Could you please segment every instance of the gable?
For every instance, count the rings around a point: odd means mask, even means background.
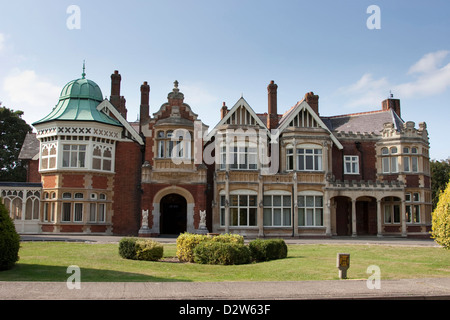
[[[343,149],[342,145],[317,114],[312,109],[306,101],[302,100],[287,113],[283,116],[281,120],[278,128],[280,133],[290,126],[301,128],[321,128],[330,133],[330,137],[335,144],[339,149]]]
[[[130,135],[132,139],[139,143],[140,145],[144,145],[144,142],[142,138],[139,134],[130,124],[109,101],[105,99],[105,100],[100,103],[97,107],[97,111],[103,112],[107,114],[110,113],[122,124],[125,129]]]
[[[257,115],[243,97],[241,97],[225,116],[214,128],[208,135],[205,141],[209,141],[215,133],[218,127],[222,125],[252,126],[258,126],[263,129],[269,134],[269,132],[266,126]]]

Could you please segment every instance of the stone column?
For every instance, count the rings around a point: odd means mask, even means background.
[[[406,219],[406,204],[405,200],[402,200],[401,217],[401,227],[402,237],[407,237]]]
[[[263,211],[263,184],[263,177],[260,173],[258,184],[259,182],[258,189],[258,201],[257,216],[258,234],[259,238],[264,236],[264,229],[263,218],[264,220]]]
[[[294,172],[293,177],[293,192],[292,196],[294,201],[294,206],[293,211],[294,209],[293,216],[293,221],[292,221],[294,229],[294,237],[298,237],[298,205],[297,201],[298,187],[298,181],[297,172]],[[295,152],[294,155],[294,162],[296,162],[295,157]],[[296,149],[294,147],[294,153]]]
[[[377,235],[378,237],[382,237],[382,217],[381,204],[381,200],[378,200],[377,198]]]
[[[356,237],[357,236],[356,223],[356,199],[352,199],[352,237]]]
[[[229,233],[230,217],[230,213],[229,208],[230,204],[229,191],[229,173],[230,172],[226,171],[225,176],[225,220],[225,233]]]

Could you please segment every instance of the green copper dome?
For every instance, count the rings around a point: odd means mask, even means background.
[[[59,100],[56,106],[47,116],[32,125],[39,124],[57,120],[70,121],[93,121],[117,126],[121,126],[120,122],[97,110],[97,106],[103,101],[103,97],[100,87],[94,82],[84,78],[85,75],[83,71],[83,77],[79,79],[71,81],[65,85],[60,94]]]

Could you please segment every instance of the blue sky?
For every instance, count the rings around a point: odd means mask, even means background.
[[[231,108],[242,94],[257,113],[267,112],[267,84],[273,79],[278,85],[278,112],[285,112],[311,90],[320,96],[319,107],[321,115],[336,115],[380,109],[382,100],[388,97],[390,91],[401,100],[403,120],[427,123],[431,146],[431,159],[445,159],[450,156],[450,145],[446,136],[449,118],[450,84],[450,2],[445,0],[409,1],[350,0],[346,1],[267,1],[244,0],[212,1],[194,0],[148,1],[140,0],[118,1],[31,1],[17,0],[0,3],[0,101],[9,108],[25,111],[24,119],[30,123],[48,114],[57,102],[60,91],[67,82],[80,77],[85,59],[87,77],[100,85],[104,96],[110,96],[110,74],[118,69],[122,76],[122,94],[127,99],[128,121],[137,119],[140,100],[140,86],[145,80],[151,85],[150,100],[151,113],[156,112],[166,100],[175,80],[179,81],[185,100],[211,129],[218,122],[222,101]],[[369,5],[378,5],[381,13],[381,30],[371,30],[366,26]],[[80,7],[80,29],[70,30],[65,23],[71,14],[66,12],[70,4]]]

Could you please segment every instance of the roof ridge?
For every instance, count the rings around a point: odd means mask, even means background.
[[[344,117],[354,116],[358,116],[368,114],[374,114],[378,113],[387,112],[386,110],[375,110],[373,111],[369,111],[354,113],[340,115],[330,116],[321,116],[321,118],[325,118],[332,119]]]

